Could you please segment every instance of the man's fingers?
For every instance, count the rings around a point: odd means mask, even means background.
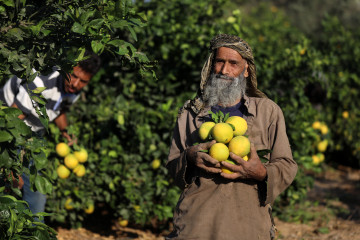
[[[251,157],[257,156],[257,152],[254,144],[252,143],[251,142],[250,149],[250,157],[253,156]]]
[[[203,168],[206,172],[211,173],[216,173],[217,174],[221,173],[221,169],[217,168],[210,167],[204,166]]]
[[[203,150],[208,150],[212,145],[216,143],[216,142],[217,141],[213,140],[212,141],[201,144],[202,151]]]
[[[246,163],[246,161],[244,159],[237,155],[231,152],[230,151],[230,155],[229,155],[231,159],[235,160],[239,165],[242,165]]]
[[[220,167],[220,162],[217,160],[211,157],[209,154],[205,153],[200,153],[199,151],[198,156],[202,158],[204,162],[205,163],[203,164],[208,163],[216,167]]]
[[[230,173],[226,173],[222,172],[221,173],[220,175],[225,178],[230,179],[237,179],[241,177],[241,174],[237,172]]]

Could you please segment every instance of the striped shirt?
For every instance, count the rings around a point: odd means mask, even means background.
[[[30,127],[32,131],[36,132],[44,129],[44,127],[39,119],[35,109],[39,104],[30,98],[29,92],[33,93],[30,91],[40,87],[47,87],[41,94],[46,100],[45,108],[50,122],[57,118],[62,111],[66,111],[79,97],[79,94],[69,94],[64,91],[64,78],[60,75],[59,71],[55,71],[45,77],[41,75],[36,77],[33,82],[29,83],[21,84],[22,80],[15,76],[8,80],[0,91],[0,98],[8,107],[15,103],[18,107],[26,116],[24,122]]]

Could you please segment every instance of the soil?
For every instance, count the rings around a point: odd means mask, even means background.
[[[275,221],[277,228],[277,239],[296,240],[360,240],[360,170],[342,166],[334,168],[326,166],[326,170],[316,177],[314,187],[310,190],[305,208],[309,220],[305,222],[285,222],[275,217]],[[145,230],[135,228],[121,227],[117,222],[103,217],[100,222],[98,216],[95,216],[96,221],[91,221],[85,222],[83,228],[75,229],[70,229],[59,226],[53,226],[58,233],[58,240],[131,240],[164,240],[165,232],[160,234]],[[106,216],[106,213],[101,215]]]

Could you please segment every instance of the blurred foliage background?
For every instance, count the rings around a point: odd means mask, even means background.
[[[135,28],[132,32],[124,31],[121,37],[146,56],[155,66],[152,71],[138,71],[139,65],[117,59],[105,51],[102,55],[103,67],[82,93],[81,99],[74,105],[69,114],[70,132],[78,136],[78,144],[88,150],[89,159],[86,165],[87,173],[81,179],[72,174],[69,179],[59,179],[54,171],[62,160],[55,153],[55,145],[64,140],[59,137],[59,131],[53,124],[49,124],[50,133],[47,140],[48,165],[43,171],[53,184],[53,192],[49,195],[46,211],[54,214],[49,217],[50,222],[66,223],[78,227],[89,216],[84,210],[90,203],[95,204],[95,213],[103,209],[111,210],[113,219],[126,220],[133,226],[153,228],[158,231],[168,229],[179,194],[164,166],[167,158],[172,131],[179,107],[188,99],[194,97],[200,82],[200,71],[207,57],[210,38],[219,33],[228,33],[238,35],[247,41],[253,49],[257,69],[258,87],[281,107],[286,118],[287,130],[295,159],[300,167],[294,183],[277,200],[273,208],[276,215],[290,220],[300,215],[295,211],[288,210],[304,200],[314,181],[316,174],[324,170],[326,164],[334,166],[340,164],[360,168],[360,134],[358,130],[360,109],[358,105],[360,50],[358,23],[360,2],[356,0],[323,2],[318,0],[312,1],[275,1],[181,0],[159,0],[155,1],[135,1],[134,10],[146,24],[140,28]],[[73,203],[71,209],[65,208],[68,199]],[[155,165],[157,161],[161,162],[160,168]]]

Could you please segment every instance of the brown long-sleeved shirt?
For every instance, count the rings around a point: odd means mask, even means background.
[[[245,97],[243,100],[247,110],[243,116],[247,122],[248,128],[246,134],[257,149],[271,149],[273,153],[266,155],[270,162],[264,163],[267,171],[267,181],[259,182],[251,179],[245,180],[228,180],[217,174],[209,174],[191,164],[186,163],[186,149],[199,141],[198,130],[209,109],[205,109],[197,115],[191,111],[185,110],[178,118],[174,132],[167,164],[168,169],[175,179],[176,184],[183,190],[174,213],[174,230],[168,239],[202,239],[206,240],[215,239],[240,239],[244,240],[265,239],[270,239],[273,232],[273,225],[271,219],[271,204],[279,194],[285,190],[292,182],[297,172],[297,164],[293,159],[287,135],[283,114],[279,106],[272,101],[266,98]]]

